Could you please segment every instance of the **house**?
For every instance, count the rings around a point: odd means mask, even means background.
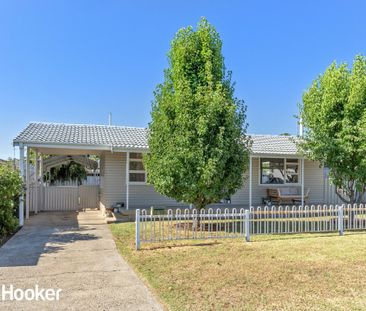
[[[187,205],[161,195],[155,191],[153,186],[146,183],[146,174],[142,161],[142,154],[148,152],[148,129],[142,128],[118,126],[45,123],[30,123],[13,141],[14,146],[18,146],[20,152],[21,172],[26,180],[26,165],[24,165],[24,149],[34,149],[37,154],[47,154],[61,156],[97,155],[100,159],[100,182],[98,195],[99,207],[103,210],[118,202],[123,202],[126,209],[131,209],[154,206],[187,206]],[[246,183],[230,199],[231,206],[261,205],[267,196],[267,189],[273,188],[280,189],[291,187],[297,187],[302,195],[309,190],[309,196],[306,203],[312,203],[317,204],[325,202],[325,190],[326,181],[323,175],[323,169],[318,163],[303,158],[296,148],[295,137],[291,136],[259,135],[251,135],[253,143],[249,170]]]

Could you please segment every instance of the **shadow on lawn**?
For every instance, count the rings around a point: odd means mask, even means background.
[[[315,232],[313,233],[306,233],[299,235],[299,233],[290,234],[282,235],[255,235],[251,237],[251,241],[248,243],[256,243],[273,241],[292,240],[305,240],[323,238],[330,238],[339,237],[338,233],[334,232],[324,233]],[[205,242],[193,244],[188,243],[176,244],[161,244],[155,245],[149,244],[145,245],[141,250],[146,251],[150,251],[162,249],[170,249],[192,247],[203,247],[210,246],[210,247],[223,244],[222,241],[213,240],[210,242]],[[365,235],[366,237],[366,232],[357,230],[358,231],[345,232],[345,236],[360,235]],[[236,238],[234,239],[227,239],[230,240],[241,240]],[[246,243],[243,237],[243,243]]]
[[[336,232],[323,232],[325,233],[318,232],[314,232],[312,233],[291,233],[280,235],[255,235],[253,236],[254,240],[252,238],[251,241],[252,242],[256,243],[261,242],[276,241],[283,240],[302,240],[309,239],[326,238],[330,238],[337,237],[340,235]],[[366,235],[366,232],[361,230],[356,230],[358,231],[344,232],[344,236],[359,235]],[[260,239],[257,238],[260,237]]]
[[[170,245],[161,245],[163,244],[157,245],[152,245],[144,246],[147,248],[142,248],[141,250],[145,251],[163,249],[184,248],[187,247],[196,247],[215,246],[223,243],[216,241],[211,241],[213,242],[208,242],[192,244],[186,243]]]

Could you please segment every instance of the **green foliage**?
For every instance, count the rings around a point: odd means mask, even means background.
[[[155,189],[162,194],[186,203],[192,203],[198,208],[202,208],[209,204],[231,195],[243,184],[243,173],[247,170],[250,142],[246,134],[246,107],[243,101],[238,99],[234,95],[234,85],[231,81],[231,73],[225,71],[224,60],[221,52],[222,42],[216,30],[203,18],[199,23],[196,31],[191,27],[180,29],[171,43],[171,48],[168,54],[169,66],[165,71],[165,82],[157,86],[155,93],[155,99],[152,104],[152,120],[149,126],[150,133],[149,140],[150,153],[145,157],[145,164],[148,174],[148,182],[154,185]]]
[[[330,169],[329,173],[332,181],[344,194],[337,194],[346,202],[352,203],[360,201],[365,191],[366,181],[366,83],[366,58],[362,56],[356,56],[351,70],[345,63],[338,66],[334,63],[326,70],[324,74],[314,81],[312,85],[303,95],[303,103],[300,108],[304,125],[306,129],[304,142],[299,145],[309,158],[319,161]]]
[[[51,183],[55,182],[56,181],[65,181],[76,180],[81,184],[82,180],[86,179],[86,171],[83,165],[80,164],[73,161],[71,161],[67,164],[64,164],[60,166],[52,168],[51,171]]]
[[[17,228],[18,222],[17,218],[15,217],[16,205],[22,189],[22,181],[20,177],[19,172],[11,168],[11,166],[3,163],[0,167],[0,239],[5,236],[13,232]]]

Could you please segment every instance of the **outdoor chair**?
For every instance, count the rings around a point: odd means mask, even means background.
[[[299,187],[280,187],[282,188],[267,189],[267,194],[268,198],[272,203],[276,203],[279,205],[286,203],[294,204],[299,203],[301,204],[302,197],[301,194],[301,188]],[[308,190],[304,192],[304,205],[309,196],[310,189],[306,189]]]

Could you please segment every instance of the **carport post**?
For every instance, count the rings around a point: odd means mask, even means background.
[[[136,250],[139,250],[140,248],[140,209],[136,209],[135,226],[135,230],[136,230],[135,234],[136,240],[135,242],[136,246]]]
[[[304,158],[302,158],[301,161],[301,206],[304,207]]]
[[[42,153],[40,153],[40,177],[39,175],[40,180],[39,185],[40,183],[40,188],[41,192],[40,190],[41,199],[41,203],[40,206],[42,211],[43,207],[44,199],[43,182],[43,160]],[[38,209],[37,207],[37,211],[38,213]]]
[[[249,161],[249,208],[252,207],[252,157],[250,154]]]
[[[126,210],[130,209],[129,208],[129,166],[130,156],[130,152],[126,152]]]
[[[35,151],[35,203],[34,210],[36,215],[38,212],[39,193],[38,189],[39,183],[38,183],[39,165],[39,154],[37,148]]]
[[[27,151],[26,168],[26,219],[29,219],[30,203],[30,149],[31,148],[27,147]]]
[[[24,186],[24,147],[21,143],[19,146],[19,165],[20,173]],[[22,226],[24,225],[24,193],[23,188],[19,199],[19,225]]]

